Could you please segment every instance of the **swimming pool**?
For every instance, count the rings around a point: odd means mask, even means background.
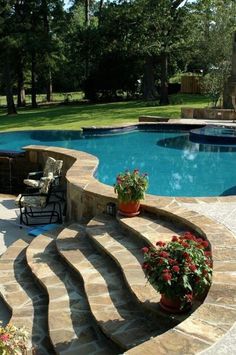
[[[35,131],[0,133],[0,150],[20,151],[23,146],[34,144],[63,147],[85,151],[98,157],[100,162],[96,175],[98,180],[109,185],[113,185],[117,174],[126,169],[137,169],[149,174],[150,186],[148,192],[155,195],[172,196],[216,196],[232,194],[236,194],[236,171],[235,167],[236,157],[236,145],[226,146],[194,143],[189,141],[189,133],[182,131],[144,131],[137,130],[126,133],[97,136],[83,136],[80,131]]]

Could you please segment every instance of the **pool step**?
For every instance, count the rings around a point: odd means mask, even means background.
[[[102,336],[97,333],[92,320],[81,282],[73,276],[68,267],[59,256],[55,244],[55,239],[50,236],[41,235],[35,238],[27,249],[27,261],[36,277],[48,294],[49,301],[48,312],[49,335],[56,352],[60,354],[95,354],[99,353],[106,354],[111,354],[109,347],[103,340]]]
[[[42,291],[35,282],[34,278],[26,262],[26,249],[29,245],[26,241],[19,239],[13,243],[1,257],[0,260],[0,292],[1,296],[12,312],[11,323],[18,327],[26,327],[29,334],[29,340],[37,352],[41,354],[53,354],[54,352],[48,337],[47,312],[47,304],[48,300],[46,294],[42,292]]]
[[[128,290],[118,269],[111,260],[107,256],[97,252],[93,246],[89,243],[88,236],[77,225],[73,225],[63,231],[57,238],[57,247],[59,251],[63,256],[72,269],[82,276],[86,293],[91,311],[98,324],[104,333],[122,349],[126,350],[149,339],[153,336],[160,334],[167,329],[160,325],[159,319],[155,321],[149,317],[137,307],[129,290]]]

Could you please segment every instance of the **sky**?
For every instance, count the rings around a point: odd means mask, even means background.
[[[65,8],[68,8],[70,1],[71,0],[64,0],[65,6]]]

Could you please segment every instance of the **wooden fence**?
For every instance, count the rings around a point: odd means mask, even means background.
[[[198,76],[182,76],[181,79],[181,93],[185,93],[196,94],[201,93],[201,85],[202,77]]]

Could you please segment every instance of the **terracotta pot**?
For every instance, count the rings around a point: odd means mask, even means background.
[[[139,207],[140,209],[140,202],[138,201],[133,201],[127,202],[119,201],[119,206],[118,204],[119,209],[120,210],[118,210],[121,215],[128,217],[132,217],[138,215],[140,212]]]
[[[180,299],[176,297],[177,298],[168,298],[165,294],[161,294],[160,305],[164,310],[170,313],[183,313],[190,309],[192,305],[191,303],[188,303],[187,306],[181,308],[182,303]]]

